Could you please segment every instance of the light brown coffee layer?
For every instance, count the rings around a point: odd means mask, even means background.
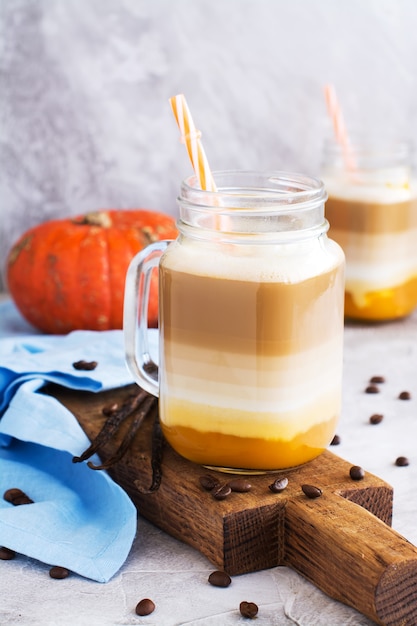
[[[357,232],[363,232],[371,234],[400,232],[417,227],[417,199],[413,198],[409,200],[390,204],[339,198],[329,195],[325,208],[326,217],[331,225],[329,233],[332,238],[332,227],[341,230]]]
[[[165,340],[175,343],[184,343],[230,352],[265,355],[282,355],[299,352],[321,343],[340,331],[340,318],[343,307],[342,289],[343,273],[340,267],[300,282],[291,284],[224,279],[170,270],[161,266],[161,330]]]

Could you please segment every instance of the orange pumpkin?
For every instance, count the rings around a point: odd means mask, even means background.
[[[49,221],[32,228],[22,235],[9,252],[6,265],[6,277],[10,294],[21,314],[33,325],[46,333],[65,334],[75,329],[105,330],[122,328],[125,278],[129,263],[135,254],[154,241],[175,238],[177,234],[174,218],[166,214],[146,210],[103,210],[71,218]],[[149,303],[149,326],[157,326],[158,316],[157,277],[153,275]]]

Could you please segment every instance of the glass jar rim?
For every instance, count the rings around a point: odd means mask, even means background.
[[[201,189],[196,175],[190,176],[182,183],[180,195],[177,200],[180,210],[178,224],[179,231],[195,237],[208,237],[242,241],[257,240],[268,241],[284,237],[288,240],[312,237],[327,230],[328,226],[324,216],[324,205],[327,198],[327,192],[322,181],[307,175],[280,171],[227,170],[212,172],[218,191],[206,191]]]
[[[200,188],[197,175],[192,175],[183,180],[178,200],[179,204],[197,205],[200,211],[206,209],[212,211],[218,207],[222,212],[229,210],[233,212],[250,209],[255,212],[267,210],[288,209],[292,207],[302,209],[311,209],[324,203],[328,197],[324,184],[320,179],[304,174],[279,170],[258,171],[254,170],[223,170],[213,172],[213,177],[217,186],[217,191],[207,191]]]

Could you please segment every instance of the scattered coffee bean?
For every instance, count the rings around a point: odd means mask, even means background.
[[[409,460],[407,457],[403,456],[400,456],[396,459],[395,464],[396,465],[400,467],[408,466],[409,464]]]
[[[376,384],[385,383],[385,378],[382,376],[377,375],[371,377],[370,382],[372,384]]]
[[[68,577],[69,575],[69,570],[63,567],[59,566],[54,566],[50,568],[49,573],[50,577],[54,579],[64,579]]]
[[[118,402],[117,404],[116,402],[114,403],[106,406],[102,408],[102,414],[106,416],[109,416],[116,412],[119,408]]]
[[[17,488],[10,488],[5,491],[3,495],[4,500],[9,502],[12,503],[15,498],[25,494],[24,493],[21,489]]]
[[[80,360],[72,364],[75,370],[83,370],[88,371],[93,370],[97,367],[98,363],[98,362],[94,361],[90,361],[90,362],[84,360]]]
[[[218,570],[211,573],[208,578],[208,582],[213,586],[227,588],[231,583],[231,577],[227,573],[223,571]]]
[[[401,400],[410,400],[411,398],[411,393],[408,391],[403,391],[399,394],[398,398]]]
[[[378,386],[373,384],[369,385],[368,385],[365,390],[365,393],[372,394],[376,394],[380,392],[380,390]]]
[[[274,493],[279,493],[286,489],[288,485],[288,478],[284,477],[280,477],[282,478],[277,478],[273,483],[269,485],[269,489]]]
[[[233,492],[237,492],[242,493],[247,492],[251,490],[252,486],[250,482],[244,478],[236,478],[231,480],[227,483]]]
[[[319,488],[315,486],[307,484],[303,484],[301,487],[303,492],[308,498],[312,499],[320,497],[322,494],[322,490]]]
[[[331,446],[339,445],[341,443],[341,439],[339,435],[335,434],[331,442],[330,443]]]
[[[365,476],[365,472],[362,467],[358,466],[352,466],[350,469],[349,473],[352,480],[357,480],[355,481],[362,480]]]
[[[5,547],[0,547],[0,560],[10,560],[14,559],[16,555],[15,551]]]
[[[223,500],[229,496],[231,494],[232,490],[230,486],[226,483],[227,484],[220,484],[215,487],[211,492],[214,498],[218,500]]]
[[[212,476],[210,475],[203,475],[199,477],[199,481],[204,490],[211,491],[220,484],[218,480]]]
[[[255,603],[251,602],[244,601],[242,602],[241,602],[239,607],[240,613],[243,617],[251,619],[255,618],[258,612],[258,607]]]
[[[376,425],[382,422],[383,418],[383,415],[381,414],[374,414],[370,416],[369,421],[372,425]]]
[[[136,606],[136,607],[135,611],[137,615],[142,616],[146,616],[152,614],[155,609],[155,604],[152,600],[148,598],[143,598],[145,599],[140,600]]]
[[[16,506],[33,503],[33,500],[26,495],[21,489],[17,488],[10,488],[4,492],[3,496],[4,500],[5,500]]]

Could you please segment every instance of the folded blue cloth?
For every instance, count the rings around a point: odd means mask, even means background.
[[[126,493],[103,471],[93,471],[84,463],[72,463],[72,456],[81,454],[90,443],[74,416],[54,398],[39,392],[46,382],[54,382],[69,388],[96,392],[129,384],[133,382],[125,363],[122,331],[77,331],[61,336],[46,336],[27,325],[10,301],[0,304],[0,544],[50,565],[59,565],[88,578],[101,582],[107,582],[125,561],[136,533],[136,509]],[[14,487],[19,488],[33,500],[33,504],[14,506],[3,498],[4,491]],[[75,370],[72,364],[80,360],[99,362],[95,370]]]

